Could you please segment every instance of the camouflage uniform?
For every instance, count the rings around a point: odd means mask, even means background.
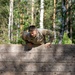
[[[51,41],[52,41],[54,37],[53,31],[46,29],[37,29],[37,33],[36,37],[32,37],[29,32],[24,31],[22,35],[23,40],[24,40],[28,43],[35,44],[33,45],[38,46],[42,44],[46,43],[46,36],[49,35],[50,42]]]

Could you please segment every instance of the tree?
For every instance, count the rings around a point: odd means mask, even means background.
[[[9,16],[9,20],[8,29],[8,33],[9,43],[10,43],[12,39],[13,42],[13,32],[12,34],[13,30],[13,0],[10,0],[10,7]]]
[[[32,18],[31,25],[34,25],[34,0],[32,0],[32,12],[31,16]]]
[[[40,5],[40,28],[45,28],[43,27],[43,23],[44,11],[44,0],[41,0]]]
[[[56,26],[55,25],[56,13],[56,0],[54,0],[54,9],[53,20],[53,25],[54,37],[55,41],[56,39],[56,33],[55,28]]]
[[[70,30],[70,38],[72,41],[72,6],[71,8],[72,4],[72,1],[70,0],[69,3],[70,3],[69,12],[69,18]]]
[[[10,13],[9,9],[10,9],[9,3],[12,7],[12,3],[11,5],[10,2],[11,0],[9,1],[10,0],[0,0],[0,40],[1,38],[0,43],[7,43],[9,41],[12,43],[20,43],[22,42],[18,39],[22,39],[20,37],[20,32],[27,29],[27,27],[31,24],[35,24],[37,27],[49,29],[54,31],[55,32],[59,31],[57,32],[61,33],[62,38],[61,36],[60,40],[62,41],[65,30],[66,31],[70,32],[68,34],[69,38],[73,40],[73,43],[75,43],[75,20],[74,22],[75,18],[75,0],[44,0],[46,1],[42,0],[12,0],[13,1],[13,4],[14,8],[12,8],[12,13],[11,11],[12,16],[10,16],[9,11]],[[59,38],[55,33],[54,35],[58,42],[59,39],[57,38]],[[8,37],[9,35],[9,39],[8,41]],[[13,36],[12,34],[13,32]],[[11,20],[10,19],[11,17]],[[10,22],[11,21],[11,24]],[[9,22],[9,25],[8,23]]]
[[[0,0],[0,44],[3,43],[7,43],[8,41],[8,28],[7,30],[8,26],[8,18],[9,12],[8,11],[9,1],[7,0]]]
[[[65,25],[65,13],[66,9],[65,4],[65,0],[62,0],[62,6],[61,4],[62,8],[61,15],[62,15],[61,22],[62,22],[61,27],[61,34],[59,44],[63,43],[62,42],[62,39],[64,34],[65,28],[64,29]]]

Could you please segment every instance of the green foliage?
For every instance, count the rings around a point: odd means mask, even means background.
[[[64,33],[63,39],[62,40],[62,44],[72,44],[72,42],[68,36],[67,33]]]
[[[29,26],[29,23],[27,22],[25,22],[25,24],[23,28],[24,31],[26,31]]]
[[[62,44],[72,44],[72,42],[70,38],[68,37],[67,33],[64,33],[62,41],[61,45]],[[57,39],[53,41],[52,44],[58,44],[59,42],[59,38],[55,38]]]
[[[8,43],[8,37],[7,32],[8,34],[8,28],[7,30],[8,26],[8,23],[7,25],[8,21],[8,17],[9,13],[8,10],[9,0],[0,0],[0,44],[5,43],[3,44]]]
[[[52,22],[53,13],[53,0],[46,0],[44,4],[44,28],[49,29],[53,30],[52,29],[53,20]]]
[[[59,43],[59,39],[57,37],[56,40],[53,41],[52,44],[58,44]]]
[[[20,44],[26,44],[24,40],[21,38],[19,38],[17,43]]]
[[[12,34],[13,32],[13,38],[14,40],[10,42],[13,43],[20,43],[18,44],[22,43],[25,43],[25,41],[20,38],[20,34],[21,30],[20,29],[20,25],[23,25],[23,30],[21,31],[26,30],[27,30],[28,27],[31,23],[31,10],[32,6],[31,8],[32,5],[31,0],[14,0],[14,10],[13,15],[14,13],[13,18],[14,16],[13,21],[14,21],[13,25],[14,23],[13,28]],[[8,36],[8,29],[9,13],[9,6],[10,0],[0,0],[0,43],[7,43],[9,42],[8,39],[9,41]],[[45,0],[44,3],[44,28],[49,29],[51,29],[52,31],[53,25],[53,15],[54,3],[53,5],[54,1],[53,3],[54,0]],[[70,17],[72,25],[72,41],[70,39],[67,35],[66,32],[63,37],[62,44],[71,44],[73,43],[71,42],[75,43],[75,11],[74,11],[75,9],[75,1],[73,0],[74,2],[72,2],[72,4],[71,9],[67,9],[69,10],[66,12],[70,13],[68,11],[71,11],[72,13],[70,16],[69,13],[66,17],[64,14],[63,18],[65,19],[65,25],[66,23],[67,16]],[[56,17],[55,21],[56,27],[56,31],[60,32],[61,31],[63,30],[64,31],[63,29],[65,29],[64,25],[62,30],[62,12],[63,14],[62,9],[62,0],[55,0],[57,1],[56,4]],[[34,14],[35,20],[34,22],[37,27],[39,27],[40,17],[40,1],[42,0],[33,0],[35,1],[34,6]],[[53,41],[53,44],[58,44],[59,40],[57,37],[56,40]],[[71,25],[66,26],[69,28],[69,29],[68,29],[70,33],[70,26]],[[19,21],[22,20],[22,23]],[[23,14],[23,16],[20,15]],[[17,36],[18,34],[18,38]]]

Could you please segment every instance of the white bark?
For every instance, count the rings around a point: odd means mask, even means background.
[[[45,28],[43,27],[43,23],[44,13],[44,0],[41,0],[40,9],[40,28]]]
[[[10,42],[13,38],[12,29],[13,31],[13,0],[10,0],[10,6],[9,17],[9,21],[8,28],[8,32],[9,44]]]
[[[32,0],[32,16],[31,14],[32,20],[31,25],[34,25],[34,0]]]

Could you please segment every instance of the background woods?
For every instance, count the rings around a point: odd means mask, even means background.
[[[55,39],[54,44],[59,44],[57,43],[65,44],[69,44],[73,43],[74,45],[75,41],[75,0],[0,0],[0,44],[3,43],[24,43],[24,42],[20,37],[21,32],[24,30],[26,30],[29,25],[32,24],[36,25],[38,27],[43,28],[50,29],[54,31],[54,37]],[[59,36],[55,33],[57,32],[61,33],[60,34],[60,39]],[[65,41],[66,40],[68,41]]]

